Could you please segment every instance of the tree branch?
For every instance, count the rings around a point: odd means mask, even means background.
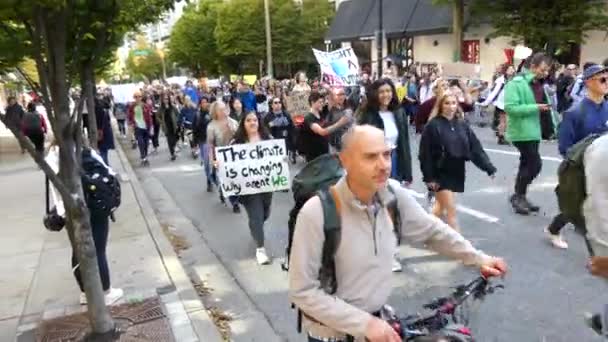
[[[64,202],[66,202],[72,206],[75,204],[70,192],[63,182],[46,161],[43,154],[37,152],[32,142],[23,133],[16,124],[16,123],[6,117],[6,115],[0,114],[0,120],[13,134],[16,137],[22,148],[25,148],[37,164],[42,170],[60,194]]]

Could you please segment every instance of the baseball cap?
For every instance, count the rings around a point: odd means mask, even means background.
[[[584,71],[583,76],[583,80],[587,80],[598,74],[608,72],[608,67],[603,66],[603,65],[596,64],[594,65],[589,67]]]

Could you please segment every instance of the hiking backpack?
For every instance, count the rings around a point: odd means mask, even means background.
[[[23,128],[26,134],[39,133],[43,133],[42,123],[42,119],[40,115],[36,112],[29,112],[29,111],[24,114],[23,119]]]
[[[571,147],[568,151],[565,158],[558,167],[558,184],[555,190],[557,197],[560,211],[569,222],[573,223],[577,230],[584,235],[586,234],[585,223],[582,206],[587,196],[584,163],[584,154],[586,150],[602,134],[591,134]]]
[[[105,215],[109,216],[121,205],[121,186],[117,177],[110,173],[109,168],[92,155],[91,149],[84,149],[82,155],[82,172],[81,177],[85,201],[90,212],[97,215]]]
[[[342,178],[345,173],[336,155],[328,154],[319,157],[308,163],[294,178],[292,184],[292,190],[296,204],[290,213],[288,243],[286,251],[287,260],[282,266],[284,271],[288,271],[289,259],[297,215],[305,203],[314,196],[318,196],[321,202],[324,222],[323,229],[325,238],[322,249],[321,266],[319,270],[320,287],[328,294],[335,294],[338,286],[336,275],[334,258],[340,243],[341,235],[341,203],[334,187],[338,180]],[[397,236],[398,242],[400,242],[401,223],[396,199],[390,203],[387,208]],[[303,312],[292,304],[292,308],[297,309],[297,331],[301,333],[302,318]],[[394,194],[394,189],[389,185],[388,190]]]

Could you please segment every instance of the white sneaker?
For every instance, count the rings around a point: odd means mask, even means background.
[[[87,305],[87,301],[86,294],[83,292],[81,292],[80,295],[80,300],[79,298],[80,305]]]
[[[545,227],[545,232],[551,244],[555,247],[561,249],[567,249],[568,245],[566,241],[562,238],[561,234],[555,235],[549,232],[550,231],[546,228]]]
[[[393,258],[392,265],[392,272],[401,272],[402,270],[402,266],[399,260],[395,257]]]
[[[110,305],[114,304],[116,302],[121,298],[122,298],[124,293],[122,289],[116,288],[110,288],[105,294],[105,304],[109,306]]]
[[[270,259],[267,254],[265,248],[261,247],[263,248],[257,248],[256,251],[256,258],[259,265],[266,265],[270,263]]]

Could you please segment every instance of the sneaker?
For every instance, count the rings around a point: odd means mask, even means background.
[[[176,159],[176,155],[174,155],[176,154],[172,155],[170,159],[171,161],[175,161]]]
[[[547,236],[551,244],[555,247],[561,249],[567,249],[568,245],[566,241],[562,238],[561,234],[557,234],[557,235],[551,233],[548,229],[549,228],[545,228],[545,233]]]
[[[122,298],[124,293],[122,289],[116,288],[110,288],[105,294],[105,304],[109,306],[109,305],[113,305],[115,303],[121,298]]]
[[[402,270],[402,266],[399,260],[395,257],[394,256],[392,263],[392,272],[401,272]]]
[[[82,293],[81,291],[79,301],[80,305],[87,305],[87,300],[86,295],[83,291]]]
[[[513,209],[515,213],[522,215],[529,215],[530,213],[530,209],[525,201],[523,196],[513,195],[512,195],[510,199],[511,204]]]
[[[241,212],[240,207],[238,204],[234,204],[233,207],[233,213],[238,214]]]
[[[525,204],[531,212],[538,212],[540,211],[540,207],[531,203],[526,197],[523,197],[522,200],[523,200]]]
[[[257,248],[256,251],[256,258],[259,265],[266,265],[270,263],[270,259],[268,256],[264,247],[260,248]]]

